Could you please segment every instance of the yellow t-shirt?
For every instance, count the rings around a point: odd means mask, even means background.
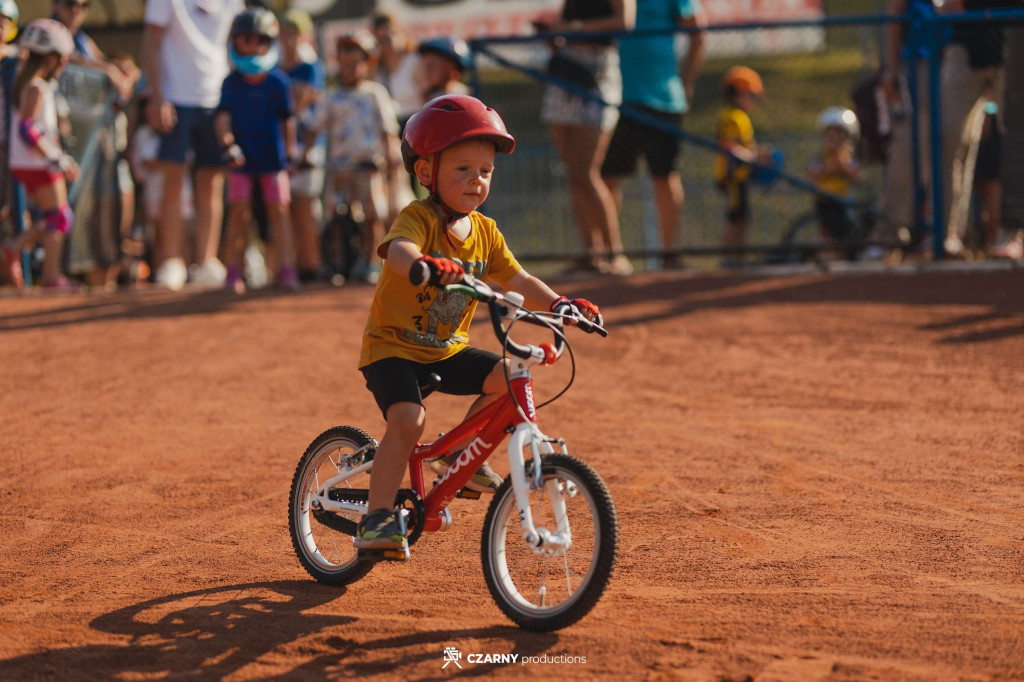
[[[399,357],[421,363],[435,362],[452,356],[468,346],[468,331],[477,303],[465,295],[445,292],[427,284],[416,286],[384,264],[364,332],[359,364],[360,368],[387,357]],[[444,229],[428,200],[419,200],[411,203],[402,211],[376,251],[385,258],[390,241],[400,237],[410,239],[425,255],[448,258],[460,263],[467,273],[499,283],[505,282],[521,270],[520,265],[508,248],[494,221],[477,212],[470,213],[471,231],[465,242],[459,242]]]
[[[717,141],[720,146],[726,146],[737,143],[748,149],[755,149],[754,132],[751,121],[747,113],[741,109],[733,106],[727,106],[720,111],[717,124]],[[737,182],[741,182],[747,179],[751,173],[752,167],[735,161],[732,157],[720,154],[716,156],[713,174],[714,179],[718,182],[729,180]]]
[[[819,175],[815,182],[815,184],[818,188],[836,195],[842,196],[846,196],[850,191],[852,183],[847,174],[841,170],[829,171],[826,170]],[[827,160],[820,153],[816,159],[812,161],[811,167],[817,169],[822,169],[827,168]],[[846,163],[851,162],[851,156],[849,152],[835,152],[839,156],[846,156]],[[837,165],[842,161],[839,159],[833,159],[832,164]]]

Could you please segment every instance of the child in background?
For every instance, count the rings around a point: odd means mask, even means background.
[[[17,46],[11,44],[17,34],[18,26],[18,22],[20,15],[19,8],[15,0],[0,0],[0,60],[12,57],[17,57],[18,50]]]
[[[322,266],[321,237],[323,218],[321,198],[324,184],[324,160],[326,152],[326,136],[321,135],[317,139],[306,165],[293,169],[290,175],[292,201],[290,214],[295,237],[299,278],[305,282],[317,280]],[[305,61],[303,46],[309,49],[313,34],[313,21],[304,11],[293,8],[282,14],[279,42],[282,54],[279,67],[290,79],[296,113],[298,139],[304,139],[306,125],[315,118],[315,108],[322,97],[325,87],[324,63],[313,52],[313,61]]]
[[[303,158],[308,156],[319,133],[326,130],[328,134],[328,185],[326,215],[333,216],[341,198],[354,207],[358,204],[364,215],[362,279],[372,285],[378,281],[382,261],[374,248],[384,235],[384,220],[389,214],[387,180],[389,176],[388,168],[400,162],[397,117],[392,99],[382,85],[368,78],[378,48],[375,40],[367,30],[357,30],[339,35],[336,43],[339,87],[328,91],[317,110],[314,124],[306,131]]]
[[[409,273],[414,263],[424,261],[445,285],[460,282],[464,272],[499,283],[504,289],[522,292],[528,307],[545,310],[568,304],[591,320],[600,316],[597,306],[583,299],[567,300],[521,268],[493,221],[475,211],[488,197],[496,153],[512,153],[515,143],[496,111],[471,96],[446,96],[430,101],[406,125],[402,149],[405,166],[429,192],[429,198],[412,202],[401,212],[376,252],[387,260],[366,323],[359,366],[388,424],[375,456],[366,514],[359,524],[353,544],[361,550],[402,550],[409,556],[402,521],[394,514],[393,504],[412,449],[423,432],[425,417],[419,381],[434,372],[442,378],[441,393],[478,396],[468,412],[472,415],[499,398],[506,389],[507,363],[496,353],[468,346],[468,331],[477,302],[459,293],[436,299],[436,288],[410,284]],[[492,494],[502,479],[484,463],[472,478],[469,487]],[[459,452],[434,462],[440,474],[447,470]],[[445,310],[453,315],[435,314],[442,299]]]
[[[68,203],[65,177],[73,182],[79,175],[78,166],[70,156],[63,152],[59,139],[56,97],[57,79],[63,70],[74,47],[71,35],[63,24],[51,19],[40,19],[29,23],[24,30],[18,46],[29,54],[18,71],[12,93],[16,108],[12,112],[9,162],[12,174],[24,187],[40,218],[27,230],[10,242],[0,246],[0,263],[8,280],[20,289],[24,285],[20,261],[22,250],[41,241],[44,247],[42,286],[49,288],[74,288],[73,284],[60,272],[61,252],[65,236],[73,224],[73,213]]]
[[[860,131],[858,119],[852,110],[841,107],[833,107],[824,111],[818,118],[817,127],[822,137],[820,152],[810,161],[807,172],[808,177],[819,189],[844,198],[850,193],[851,185],[859,180],[862,171],[854,156],[854,151]],[[854,225],[848,207],[835,199],[824,196],[817,196],[815,201],[816,211],[823,232],[822,236],[826,243],[833,241],[843,242],[853,237]]]
[[[145,90],[136,103],[136,119],[138,123],[129,145],[128,156],[134,181],[137,188],[137,208],[129,242],[125,251],[128,257],[126,262],[128,283],[146,280],[151,272],[147,260],[147,246],[155,243],[156,228],[161,215],[163,203],[163,173],[158,158],[161,138],[148,123],[145,116],[149,95]],[[180,196],[180,214],[187,228],[186,232],[191,232],[191,222],[194,218],[194,204],[191,174],[184,174]],[[191,151],[187,153],[186,162],[191,164],[193,155]]]
[[[9,210],[8,203],[11,187],[7,154],[8,150],[7,139],[9,128],[10,113],[9,109],[10,93],[14,78],[14,73],[17,66],[18,49],[16,45],[11,44],[17,34],[17,26],[20,13],[18,6],[14,0],[0,0],[0,229],[4,225]]]
[[[246,291],[243,276],[243,255],[248,236],[253,183],[259,182],[267,212],[271,238],[267,256],[279,286],[291,289],[299,287],[289,212],[290,186],[287,168],[296,146],[296,125],[292,95],[287,76],[277,69],[279,24],[273,13],[261,8],[251,8],[236,16],[230,29],[229,54],[234,69],[224,81],[215,126],[230,169],[228,181],[228,217],[224,250],[227,269],[225,287],[240,293]]]
[[[757,146],[749,113],[764,91],[761,77],[749,67],[736,66],[727,70],[721,81],[721,91],[726,104],[718,115],[717,130],[717,140],[720,147],[738,157],[740,161],[724,154],[716,156],[713,174],[718,187],[727,197],[726,225],[722,237],[722,245],[726,247],[744,246],[749,215],[748,192],[752,167],[739,161],[770,163],[771,149]],[[727,267],[743,264],[738,255],[727,254],[721,263]]]
[[[420,56],[417,79],[424,102],[429,101],[440,96],[452,94],[469,94],[470,89],[461,81],[469,68],[470,51],[465,41],[456,38],[438,37],[421,42],[417,50]]]

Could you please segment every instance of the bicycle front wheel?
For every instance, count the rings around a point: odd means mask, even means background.
[[[371,562],[359,562],[353,542],[356,527],[362,513],[352,512],[335,513],[320,509],[313,494],[330,478],[347,472],[372,458],[374,450],[362,450],[373,443],[372,437],[363,430],[349,426],[339,426],[325,431],[312,442],[300,460],[292,481],[289,508],[289,525],[293,547],[300,562],[307,572],[321,584],[344,585],[355,581],[367,574],[375,565]],[[365,493],[369,486],[369,472],[365,471],[344,481],[329,494],[334,500],[366,499]]]
[[[592,468],[577,458],[562,453],[542,458],[542,479],[545,485],[539,490],[530,490],[530,508],[535,528],[553,532],[557,529],[556,508],[564,504],[571,534],[571,543],[564,549],[536,551],[523,540],[519,514],[510,478],[506,480],[496,493],[485,518],[482,541],[482,562],[485,579],[492,596],[505,615],[524,629],[541,632],[554,631],[575,623],[589,612],[600,598],[612,574],[618,551],[618,525],[615,507],[606,485]]]

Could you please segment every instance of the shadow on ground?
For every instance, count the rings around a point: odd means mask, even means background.
[[[508,643],[502,647],[528,657],[542,653],[558,643],[558,635],[540,635],[505,626],[420,631],[411,634],[363,641],[358,637],[359,618],[347,615],[330,615],[324,607],[345,594],[347,590],[322,586],[312,581],[281,581],[229,585],[169,595],[122,608],[94,619],[89,625],[100,633],[123,637],[121,642],[56,648],[0,661],[0,680],[52,679],[71,680],[179,678],[219,680],[235,674],[270,653],[287,650],[289,658],[306,661],[280,675],[254,674],[262,679],[321,679],[400,670],[427,661],[437,661],[438,679],[452,677],[442,670],[444,648],[463,641],[497,639]],[[457,672],[464,676],[478,676],[493,671],[497,665],[476,665]]]

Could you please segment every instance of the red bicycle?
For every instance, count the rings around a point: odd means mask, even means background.
[[[467,274],[462,283],[445,287],[448,294],[464,295],[486,303],[494,331],[511,362],[508,393],[433,442],[418,444],[409,457],[411,488],[400,490],[395,505],[405,523],[410,547],[426,532],[448,530],[453,524],[448,505],[457,497],[479,498],[479,493],[464,488],[475,471],[497,448],[508,433],[509,474],[492,499],[483,524],[481,554],[484,576],[492,597],[508,618],[528,631],[552,631],[571,625],[588,613],[599,600],[611,576],[618,553],[618,522],[614,503],[605,483],[589,465],[569,454],[565,440],[546,436],[538,426],[531,367],[554,364],[568,347],[562,321],[571,321],[584,331],[608,335],[603,328],[575,315],[567,305],[552,314],[527,310],[518,292],[499,293]],[[352,426],[336,426],[319,435],[303,454],[292,481],[288,521],[293,545],[302,566],[321,584],[346,585],[364,577],[376,564],[352,545],[358,522],[367,509],[369,475],[378,443],[368,432]],[[517,321],[550,328],[555,341],[538,345],[519,344],[511,339],[508,332]],[[462,441],[470,444],[427,492],[422,467],[426,461],[446,456]],[[429,272],[414,270],[410,277],[415,284],[425,283]],[[422,388],[424,395],[439,387],[436,382]]]

